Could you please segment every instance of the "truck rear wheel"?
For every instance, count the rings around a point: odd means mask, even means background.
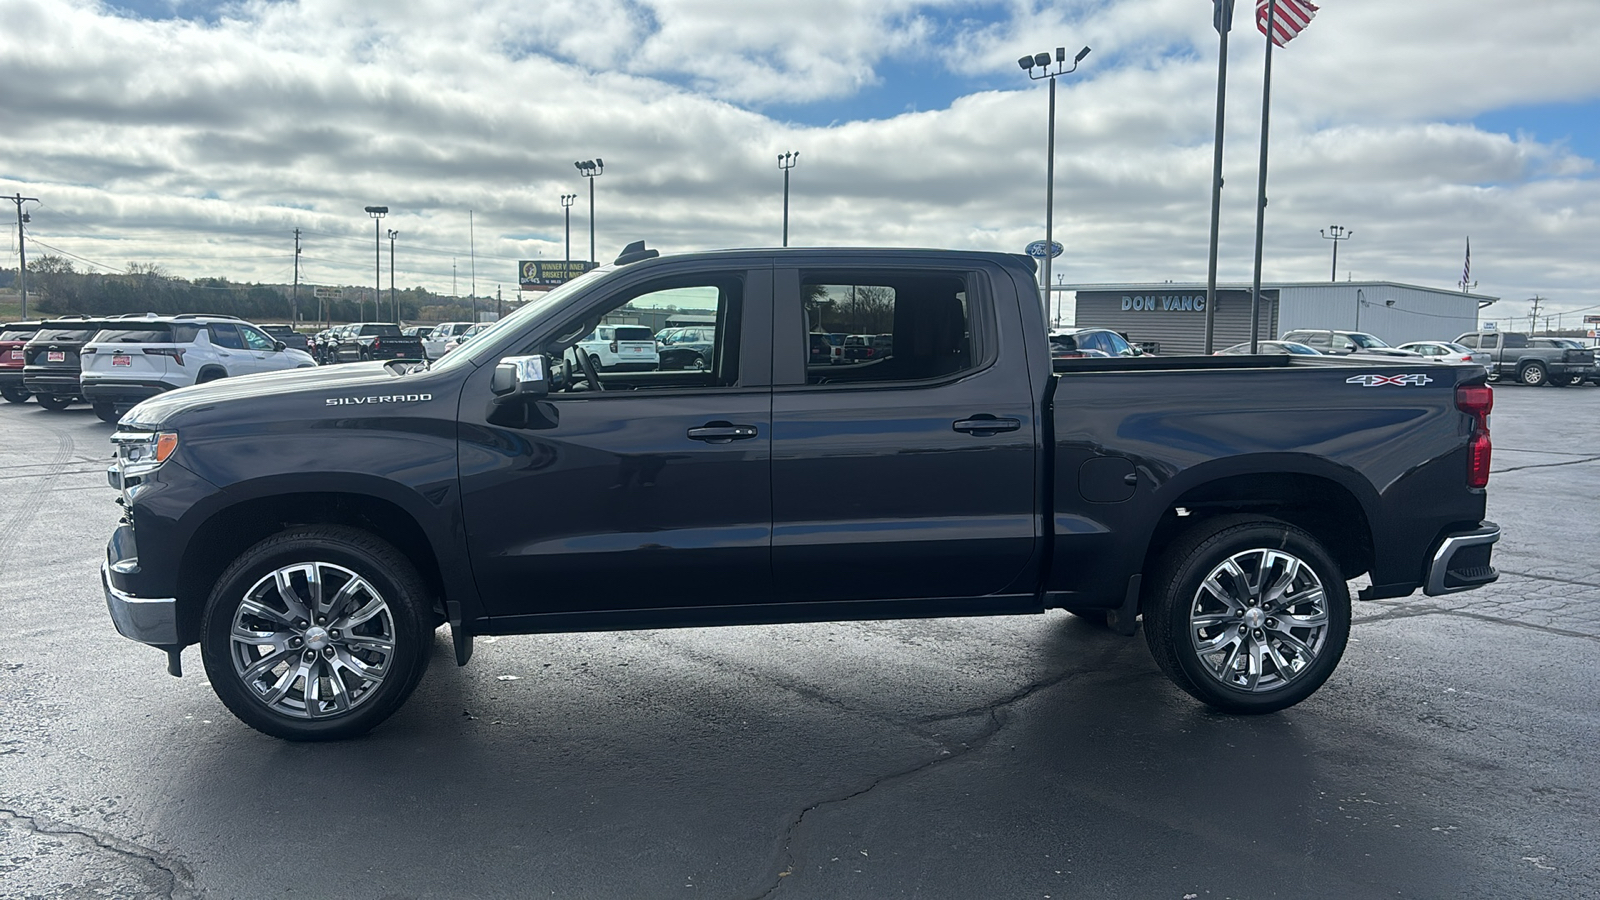
[[[1164,554],[1143,606],[1146,639],[1159,666],[1175,684],[1202,702],[1229,713],[1264,713],[1288,708],[1309,696],[1325,682],[1341,659],[1349,634],[1351,606],[1348,588],[1337,566],[1313,536],[1292,525],[1269,517],[1222,516],[1202,523],[1179,537]]]
[[[46,410],[55,411],[59,411],[64,410],[70,406],[73,401],[73,397],[60,397],[53,395],[39,394],[36,398],[38,404]]]
[[[208,600],[202,626],[201,655],[214,691],[236,717],[265,734],[294,741],[336,740],[361,735],[385,720],[403,704],[425,672],[431,645],[426,589],[415,569],[396,548],[366,532],[346,527],[314,526],[293,529],[263,540],[246,551],[225,570]]]

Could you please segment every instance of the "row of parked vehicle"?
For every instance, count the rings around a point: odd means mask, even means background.
[[[143,315],[104,317],[73,316],[41,321],[10,323],[0,327],[0,394],[11,403],[24,403],[32,396],[44,409],[61,410],[78,401],[88,402],[100,418],[111,423],[137,402],[173,389],[233,376],[314,366],[312,354],[284,339],[288,336],[228,315]]]

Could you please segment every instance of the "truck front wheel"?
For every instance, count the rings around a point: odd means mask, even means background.
[[[1535,361],[1524,366],[1519,373],[1519,381],[1526,386],[1540,386],[1546,384],[1548,379],[1548,374],[1544,365]]]
[[[1351,600],[1340,570],[1314,536],[1288,523],[1264,517],[1222,516],[1200,524],[1179,537],[1164,554],[1143,608],[1147,642],[1159,666],[1174,683],[1202,702],[1229,713],[1264,713],[1288,708],[1309,696],[1325,682],[1341,659],[1349,635]]]
[[[426,588],[416,570],[396,548],[368,533],[347,527],[312,526],[293,529],[263,540],[244,552],[222,574],[208,599],[202,627],[201,651],[208,677],[219,698],[240,720],[266,734],[295,741],[335,740],[361,735],[391,716],[409,696],[425,670],[431,645]]]

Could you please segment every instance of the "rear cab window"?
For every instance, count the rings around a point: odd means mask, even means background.
[[[886,269],[801,271],[800,284],[806,341],[794,348],[805,357],[805,385],[848,386],[945,379],[977,368],[981,361],[972,304],[969,297],[970,273]],[[828,358],[812,358],[809,335],[845,333],[846,366],[832,365]],[[871,355],[849,353],[852,348],[871,348]]]

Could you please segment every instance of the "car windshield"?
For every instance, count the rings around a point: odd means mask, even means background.
[[[1359,347],[1366,349],[1388,348],[1390,346],[1376,337],[1369,334],[1359,333],[1352,333],[1348,335],[1349,339]]]

